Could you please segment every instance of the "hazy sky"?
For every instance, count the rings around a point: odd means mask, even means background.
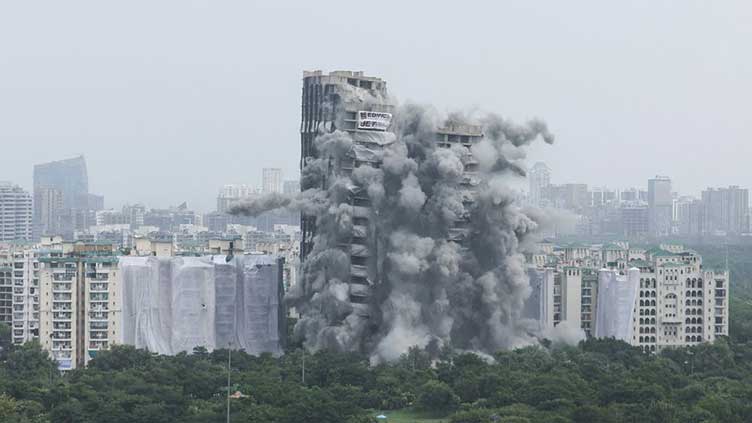
[[[303,69],[354,69],[387,79],[390,91],[401,100],[435,104],[440,110],[480,107],[520,121],[535,116],[545,119],[557,137],[556,145],[532,148],[529,161],[545,160],[554,171],[553,182],[579,182],[617,187],[641,185],[654,174],[669,175],[680,192],[695,193],[707,185],[751,185],[752,5],[749,1],[698,2],[684,1],[583,2],[479,1],[268,1],[56,1],[39,2],[0,0],[0,178],[31,188],[32,164],[84,154],[88,161],[91,191],[104,194],[108,208],[139,200],[155,207],[186,202],[203,211],[213,208],[218,188],[225,183],[260,183],[262,167],[283,167],[287,179],[297,179],[301,82]]]

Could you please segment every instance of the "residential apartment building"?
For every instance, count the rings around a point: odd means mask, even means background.
[[[532,206],[544,206],[548,189],[551,183],[551,170],[544,162],[536,162],[528,172],[529,188],[529,200]]]
[[[52,358],[56,360],[61,370],[69,370],[83,366],[101,350],[109,348],[112,344],[118,342],[121,323],[121,302],[118,293],[120,281],[118,266],[118,258],[113,255],[111,244],[96,244],[73,243],[65,244],[61,256],[40,257],[40,310],[39,337],[42,348],[50,352]]]
[[[262,191],[264,194],[275,193],[282,193],[283,191],[282,170],[278,168],[262,168]]]
[[[9,253],[13,270],[13,323],[12,340],[14,344],[21,344],[38,338],[39,318],[39,263],[38,258],[40,254],[50,255],[52,250],[35,248],[32,244],[16,244],[11,246]]]
[[[574,245],[551,248],[547,245],[537,254],[529,255],[532,294],[530,301],[536,304],[526,306],[529,315],[539,319],[542,327],[554,327],[563,322],[582,329],[588,336],[614,336],[640,348],[647,352],[654,352],[669,347],[692,345],[714,341],[718,336],[728,336],[729,275],[727,270],[710,270],[702,267],[702,258],[695,252],[678,245],[663,245],[647,249],[634,247],[623,242],[618,244],[585,246]]]
[[[673,209],[673,199],[671,189],[671,182],[670,178],[663,176],[657,176],[648,180],[648,227],[650,235],[655,236],[664,236],[671,235],[672,231]]]
[[[0,323],[3,323],[9,326],[12,324],[12,314],[13,310],[12,306],[13,294],[12,269],[11,267],[0,264]]]
[[[702,202],[705,208],[702,224],[705,233],[712,234],[732,234],[737,235],[749,232],[749,198],[748,189],[737,187],[739,186],[731,186],[727,188],[708,188],[702,192]]]
[[[32,211],[33,211],[31,195],[20,187],[9,183],[0,181],[0,242],[6,241],[23,240],[30,240],[32,236]]]

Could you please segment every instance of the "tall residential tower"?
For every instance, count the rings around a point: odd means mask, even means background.
[[[0,241],[31,240],[32,236],[32,199],[30,194],[18,186],[11,185],[10,183],[0,181]]]

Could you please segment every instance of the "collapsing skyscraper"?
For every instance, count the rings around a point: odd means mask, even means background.
[[[324,74],[320,71],[303,73],[301,139],[301,192],[297,195],[272,195],[234,206],[231,213],[253,215],[277,208],[301,210],[302,233],[300,277],[286,298],[301,314],[294,333],[310,348],[368,352],[375,362],[395,359],[413,345],[430,346],[434,352],[444,346],[485,352],[535,342],[520,316],[523,303],[530,291],[521,250],[530,243],[543,216],[526,213],[515,204],[515,192],[509,188],[510,179],[522,177],[525,145],[540,137],[547,142],[554,141],[543,122],[536,120],[517,126],[494,114],[441,116],[431,108],[412,105],[399,106],[388,96],[385,81],[358,73],[341,71]]]
[[[316,188],[326,189],[334,174],[351,175],[354,168],[365,165],[377,168],[381,166],[381,153],[384,147],[396,141],[394,133],[388,131],[394,108],[387,95],[386,82],[380,79],[364,76],[362,72],[337,71],[324,76],[320,71],[304,73],[303,86],[301,138],[301,172],[312,159],[321,157],[314,142],[321,133],[332,133],[337,130],[346,131],[353,140],[352,148],[338,165],[338,169],[320,179],[304,179],[301,183],[301,190]],[[376,250],[369,243],[374,239],[368,234],[375,229],[368,226],[370,201],[365,187],[352,184],[346,187],[348,191],[345,203],[352,206],[352,233],[341,241],[340,248],[350,256],[350,283],[349,292],[350,300],[364,318],[368,316],[367,304],[370,296],[370,288],[378,277],[378,270],[369,259]],[[302,240],[301,245],[301,260],[312,251],[316,227],[316,217],[304,213],[301,217]]]

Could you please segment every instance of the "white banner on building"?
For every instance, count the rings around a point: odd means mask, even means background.
[[[386,131],[391,123],[392,115],[391,113],[367,111],[358,111],[357,128],[360,129],[375,130]]]

